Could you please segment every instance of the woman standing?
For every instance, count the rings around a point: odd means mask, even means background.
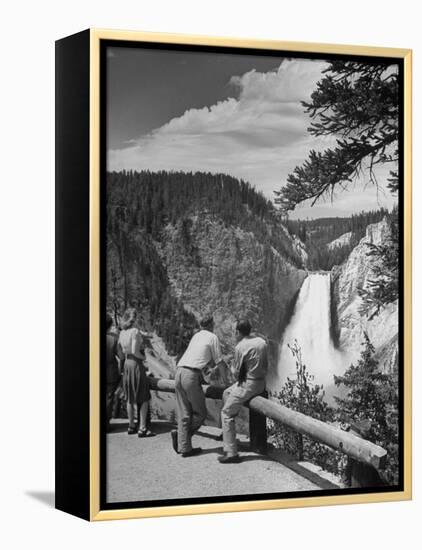
[[[156,435],[147,428],[147,419],[149,406],[149,402],[151,397],[146,371],[143,360],[145,358],[142,343],[142,336],[138,328],[134,327],[137,315],[135,308],[129,308],[124,313],[121,325],[122,329],[119,336],[120,356],[124,359],[123,376],[123,389],[127,403],[127,410],[129,422],[128,434],[136,434],[135,413],[135,407],[138,407],[138,416],[139,422],[138,437],[147,437]]]
[[[107,422],[107,429],[110,429],[110,421],[112,417],[112,414],[115,397],[115,393],[119,385],[121,376],[118,366],[118,335],[112,331],[113,319],[111,315],[107,313],[106,318],[106,328],[107,332],[106,337],[106,349],[105,356],[106,370],[105,374],[106,380],[106,400]]]

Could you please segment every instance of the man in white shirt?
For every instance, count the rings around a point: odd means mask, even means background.
[[[193,336],[185,352],[178,363],[175,380],[178,429],[171,432],[173,449],[184,457],[194,456],[201,452],[202,448],[192,448],[191,438],[203,423],[206,417],[206,408],[205,397],[202,387],[202,370],[211,368],[216,369],[226,366],[222,357],[219,340],[213,332],[214,322],[212,317],[208,317],[201,320],[201,330]]]

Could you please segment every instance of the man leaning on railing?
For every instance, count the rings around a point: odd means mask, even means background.
[[[211,374],[220,369],[224,370],[225,364],[222,355],[218,338],[214,333],[214,323],[213,316],[202,318],[200,325],[202,329],[193,336],[185,352],[178,363],[175,380],[176,403],[178,423],[178,429],[171,432],[173,449],[184,458],[194,456],[201,453],[202,449],[192,447],[192,437],[200,427],[206,418],[206,408],[205,397],[202,387],[202,373],[205,369]]]

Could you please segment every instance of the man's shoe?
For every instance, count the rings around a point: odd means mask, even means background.
[[[198,448],[193,448],[189,451],[181,453],[181,456],[184,457],[190,457],[195,456],[201,453],[202,452],[202,448]]]
[[[143,429],[138,431],[138,437],[141,438],[152,437],[156,435],[155,433],[148,429]]]
[[[241,461],[241,457],[239,455],[235,455],[231,456],[229,455],[226,455],[218,457],[218,461],[223,464],[238,463],[242,462]]]
[[[172,444],[173,450],[178,454],[179,454],[178,449],[178,434],[177,430],[172,430],[171,432]]]

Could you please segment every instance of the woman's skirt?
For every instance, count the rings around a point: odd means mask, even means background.
[[[150,400],[151,396],[150,392],[148,379],[145,368],[142,361],[138,361],[132,358],[127,358],[124,363],[123,378],[123,389],[126,399],[129,404],[135,404],[140,405],[145,402]]]

